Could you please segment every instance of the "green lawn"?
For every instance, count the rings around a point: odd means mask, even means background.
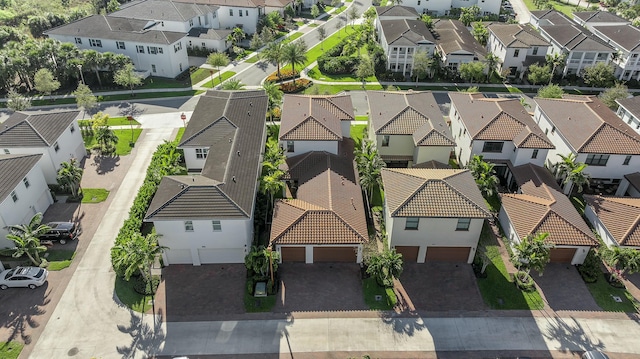
[[[363,125],[360,124],[356,125],[351,125],[350,128],[350,135],[352,139],[356,142],[361,141],[364,137],[367,125],[361,124]]]
[[[24,344],[17,342],[12,341],[10,342],[0,342],[0,359],[14,359],[18,358],[24,346]]]
[[[282,41],[283,44],[286,44],[291,42],[299,38],[304,34],[300,32],[295,32]]]
[[[180,142],[181,139],[184,133],[185,129],[185,127],[183,127],[179,128],[179,129],[175,139],[176,141]]]
[[[487,252],[492,262],[486,269],[487,277],[477,279],[478,286],[485,302],[493,309],[534,310],[543,308],[544,304],[538,291],[530,292],[524,292],[518,289],[515,284],[510,278],[498,249],[498,244],[493,240],[492,236],[489,232],[489,227],[485,223],[481,237],[481,241],[487,249]]]
[[[612,287],[607,281],[603,273],[595,283],[586,283],[586,285],[597,304],[605,311],[634,313],[637,312],[638,306],[633,304],[638,302],[624,289]],[[618,303],[613,299],[613,295],[621,298],[622,302]]]
[[[315,84],[302,92],[302,94],[314,94],[314,88],[318,88],[318,93],[323,94],[335,94],[339,93],[343,91],[358,91],[362,90],[362,85],[331,85],[319,84]],[[367,84],[365,87],[366,90],[381,90],[384,88],[379,84]]]
[[[308,76],[312,78],[325,81],[342,82],[360,82],[360,79],[351,74],[341,75],[337,75],[325,74],[321,73],[317,66],[308,71]],[[366,78],[366,82],[378,82],[377,78],[375,76],[371,76]]]
[[[368,121],[369,117],[368,115],[356,115],[355,118],[356,121]]]
[[[370,207],[379,207],[383,206],[384,200],[384,193],[380,188],[380,187],[376,185],[373,189],[373,192],[370,205],[372,206]]]
[[[365,303],[368,305],[371,310],[390,310],[397,304],[397,299],[394,292],[392,288],[386,288],[379,286],[374,278],[371,277],[363,280],[363,291]],[[380,295],[383,299],[380,301],[376,301],[375,298],[376,295]]]
[[[132,131],[133,133],[133,142],[135,143],[140,135],[143,129],[135,129],[134,127],[133,131],[130,129],[119,129],[113,130],[119,140],[116,146],[116,155],[122,156],[127,155],[131,152],[132,148],[130,145],[130,142],[132,138]],[[83,137],[86,149],[91,149],[96,143],[95,137],[91,136]]]
[[[106,200],[110,192],[108,190],[100,188],[82,188],[82,203],[98,203],[102,202]]]
[[[340,8],[336,9],[336,11],[332,14],[336,15],[341,13],[346,10],[347,6],[341,6]]]
[[[152,308],[151,299],[152,301],[152,296],[144,296],[136,292],[133,288],[135,280],[125,281],[124,279],[117,276],[115,283],[115,293],[118,298],[124,305],[133,310],[138,312],[143,313],[147,311]]]
[[[221,83],[220,78],[221,77],[223,82],[224,81],[230,78],[236,74],[236,73],[232,71],[228,71],[223,73],[219,76],[216,74],[214,74],[213,79],[213,84],[211,80],[201,86],[208,88],[212,88],[220,84]]]
[[[259,61],[259,56],[254,56],[245,60],[246,63],[257,63],[255,62]]]
[[[257,298],[251,295],[246,291],[245,292],[244,299],[244,303],[246,312],[270,312],[275,305],[276,301],[276,295],[271,295],[264,297]]]
[[[566,15],[570,18],[573,17],[572,13],[578,9],[577,6],[569,5],[558,1],[550,0],[549,2],[553,5],[554,9]],[[539,10],[534,3],[533,0],[524,0],[525,4],[530,11]],[[584,3],[590,5],[590,3],[586,2]]]
[[[126,117],[110,117],[107,121],[107,125],[110,126],[115,126],[132,125],[136,126],[141,124],[140,123],[134,119],[133,121],[129,121]],[[78,122],[80,126],[89,126],[91,121],[92,120],[79,120]]]
[[[46,258],[50,265],[46,268],[50,271],[57,271],[61,270],[70,266],[72,261],[75,256],[76,252],[73,250],[58,249],[54,250],[49,250],[44,254],[48,254]]]

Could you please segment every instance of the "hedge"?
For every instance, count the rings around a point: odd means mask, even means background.
[[[301,91],[309,87],[313,84],[311,80],[305,79],[299,79],[295,81],[295,86],[293,82],[294,81],[284,83],[280,85],[280,90],[285,93],[296,93]]]

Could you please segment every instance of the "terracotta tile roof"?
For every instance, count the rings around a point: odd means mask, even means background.
[[[628,174],[624,176],[627,180],[631,186],[639,190],[640,190],[640,172],[636,172],[634,173]]]
[[[350,144],[350,148],[345,150],[346,156],[340,156],[324,152],[315,151],[289,158],[286,163],[287,179],[297,181],[296,198],[276,201],[270,241],[279,244],[343,244],[362,243],[368,241],[368,235],[362,193],[354,167],[353,154],[353,140],[344,138],[343,143]]]
[[[522,105],[517,99],[505,99],[485,98],[483,94],[479,93],[472,94],[468,93],[450,92],[449,96],[452,104],[458,112],[460,119],[471,136],[475,140],[491,140],[512,141],[517,148],[544,148],[549,149],[556,148],[534,121]]]
[[[78,116],[79,111],[75,110],[73,111],[60,111],[44,113],[33,113],[15,112],[3,122],[0,131],[0,146],[5,147],[51,147],[70,126]]]
[[[543,114],[556,128],[566,140],[575,152],[583,153],[623,154],[634,155],[640,154],[640,136],[624,122],[595,96],[571,96],[570,98],[552,99],[535,98],[536,103]]]
[[[387,210],[395,217],[418,217],[489,218],[489,212],[472,176],[468,170],[444,169],[434,169],[412,168],[408,169],[384,168],[382,174]]]
[[[557,191],[561,192],[561,188],[557,183],[554,176],[547,168],[528,163],[512,168],[511,171],[518,186],[522,186],[531,181],[532,187],[540,188],[542,184],[546,184],[549,187]]]
[[[622,246],[633,246],[640,247],[640,198],[599,196],[589,195],[584,195],[586,202],[593,210],[616,242]]]
[[[333,96],[313,96],[285,95],[282,110],[282,115],[279,140],[312,140],[323,141],[328,140],[337,141],[342,139],[341,121],[352,121],[355,117],[351,97],[347,95]]]
[[[450,137],[448,133],[450,129],[444,123],[440,123],[436,126],[441,127],[437,129],[434,128],[431,122],[427,122],[416,130],[413,134],[414,146],[455,146],[455,142]]]
[[[413,168],[434,169],[451,169],[451,166],[448,164],[442,163],[438,161],[432,160],[429,161],[413,165],[412,169]]]

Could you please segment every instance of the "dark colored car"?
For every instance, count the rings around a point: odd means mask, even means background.
[[[42,240],[58,241],[61,244],[66,244],[67,241],[77,239],[79,232],[78,227],[75,223],[71,222],[51,222],[47,224],[51,229],[39,237]]]

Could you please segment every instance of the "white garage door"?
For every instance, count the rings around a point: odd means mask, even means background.
[[[169,249],[164,251],[169,263],[167,264],[193,264],[191,253],[190,249]]]
[[[36,210],[37,211],[43,213],[46,211],[50,204],[48,192],[48,190],[44,191],[43,191],[35,206]]]
[[[201,264],[220,263],[244,263],[244,250],[237,248],[215,249],[208,248],[204,249],[199,249],[198,251],[200,259]]]

